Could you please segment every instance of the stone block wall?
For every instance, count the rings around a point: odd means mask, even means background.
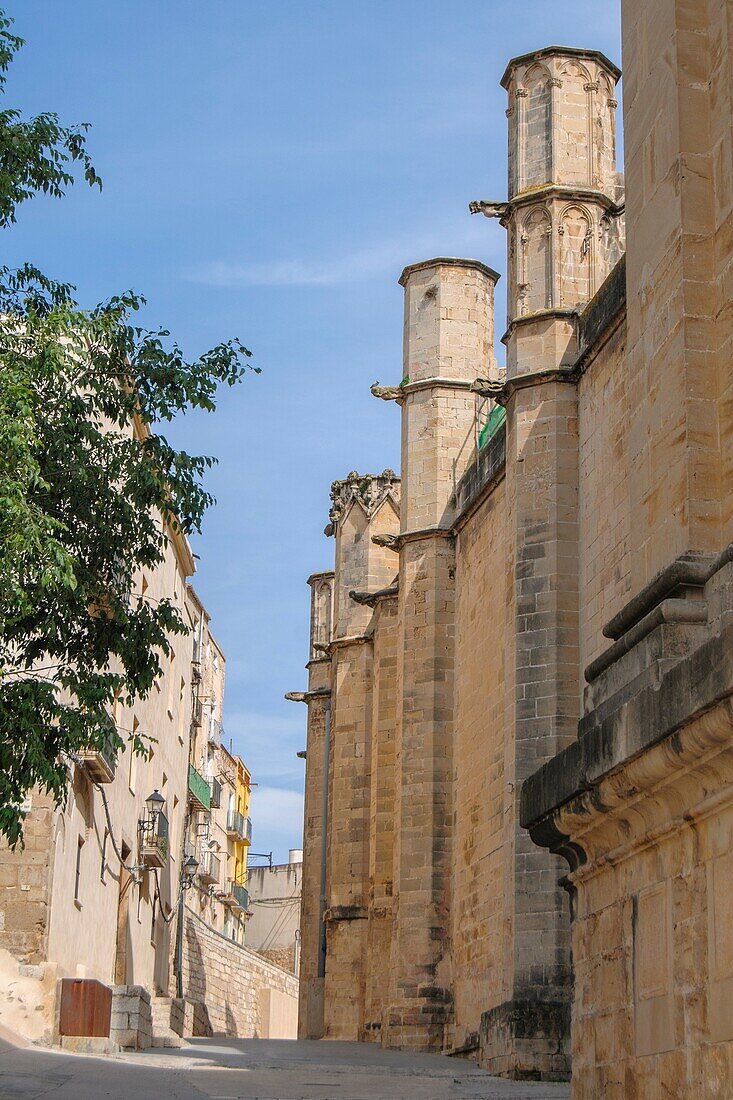
[[[12,851],[4,844],[0,844],[0,949],[5,949],[20,962],[33,964],[46,962],[51,889],[53,873],[53,851],[52,834],[54,819],[54,809],[50,798],[35,791],[28,796],[32,811],[26,819],[24,830],[24,846]]]
[[[118,985],[112,987],[112,1010],[110,1024],[110,1039],[126,1049],[144,1050],[152,1047],[153,1037],[153,1027],[151,1001],[151,996],[148,990],[141,986],[133,985]]]
[[[287,947],[282,947],[261,949],[256,952],[272,964],[290,973],[295,973],[295,945]]]
[[[506,494],[503,480],[462,526],[457,539],[456,620],[460,627],[456,635],[456,714],[454,748],[455,852],[452,877],[451,931],[454,995],[453,1047],[477,1042],[482,1012],[510,997],[513,912],[511,902],[512,859],[506,835],[511,796],[513,768],[505,742],[505,696],[507,559],[506,554]]]
[[[243,945],[236,944],[206,924],[187,906],[185,913],[183,961],[183,990],[186,1000],[195,1004],[200,1012],[193,1033],[246,1038],[265,1038],[261,1008],[261,991],[271,990],[293,1000],[297,1006],[299,982],[297,978]],[[290,1037],[296,1038],[295,1030]]]
[[[583,670],[608,644],[602,633],[605,623],[618,612],[627,600],[630,589],[630,533],[632,514],[628,488],[630,465],[628,427],[630,414],[626,365],[626,328],[622,313],[609,338],[594,356],[581,377],[578,388],[579,454],[579,538],[580,588],[583,594],[580,604],[580,666]]]

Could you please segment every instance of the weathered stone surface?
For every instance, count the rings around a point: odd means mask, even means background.
[[[733,493],[733,310],[733,66],[729,5],[720,0],[624,0],[626,187],[615,167],[616,67],[596,51],[551,47],[514,59],[505,73],[510,139],[508,200],[472,202],[471,211],[499,218],[509,235],[507,371],[499,372],[490,350],[491,277],[479,264],[438,258],[405,269],[405,364],[401,386],[382,391],[402,408],[400,535],[378,538],[399,555],[399,584],[375,586],[349,573],[356,637],[329,636],[329,666],[310,674],[328,680],[334,711],[347,707],[349,738],[330,742],[337,759],[327,767],[323,716],[310,702],[308,818],[320,840],[317,804],[340,818],[305,871],[311,899],[303,943],[321,944],[314,920],[326,915],[329,951],[303,997],[309,1035],[324,988],[348,1006],[340,1034],[413,1049],[478,1050],[482,1064],[505,1076],[552,1078],[568,1073],[570,1017],[574,1100],[733,1095],[733,950],[730,876],[733,872]],[[497,402],[507,420],[476,455],[479,422]],[[323,909],[314,903],[318,887],[308,867],[325,871]],[[334,588],[347,577],[337,553]]]
[[[177,1023],[183,1035],[215,1035],[244,1037],[269,1037],[264,1033],[261,1009],[262,991],[271,990],[290,999],[296,1004],[298,999],[298,979],[247,947],[234,942],[206,924],[191,910],[186,908],[183,961],[183,989],[186,1006],[184,1020]]]

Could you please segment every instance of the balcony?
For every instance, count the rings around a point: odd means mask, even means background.
[[[252,827],[250,818],[246,818],[239,812],[230,810],[227,819],[227,832],[230,838],[247,843],[251,843],[251,837]]]
[[[116,736],[111,732],[107,737],[102,747],[90,747],[81,751],[79,755],[84,762],[87,773],[93,781],[100,783],[111,783],[114,779],[116,767],[116,760],[119,750],[116,743]]]
[[[161,812],[156,812],[154,820],[147,825],[142,832],[140,842],[140,849],[141,861],[145,866],[160,868],[164,867],[169,855],[169,825],[167,817]]]
[[[220,900],[231,909],[241,912],[246,912],[249,907],[249,894],[247,889],[239,883],[231,879],[227,881],[225,890],[219,896]]]
[[[220,746],[223,738],[223,728],[221,724],[212,717],[209,724],[208,739],[210,743],[216,746]]]
[[[245,913],[249,909],[249,894],[247,889],[241,884],[236,882],[232,882],[230,887],[231,893],[235,902],[234,906]]]
[[[211,808],[220,808],[222,803],[222,785],[218,779],[212,777],[211,784]]]
[[[196,698],[193,702],[191,722],[194,728],[200,728],[203,720],[203,705],[200,699]]]
[[[188,802],[195,808],[199,810],[210,811],[211,807],[211,789],[208,783],[192,764],[189,764],[188,785]]]
[[[206,851],[201,854],[199,862],[198,875],[199,882],[203,885],[211,885],[218,884],[220,880],[220,875],[221,865],[219,857],[213,851]]]

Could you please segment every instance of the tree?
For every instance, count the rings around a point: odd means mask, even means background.
[[[27,791],[38,785],[61,804],[67,791],[69,756],[86,747],[124,746],[109,717],[117,697],[129,704],[146,696],[162,672],[160,658],[170,652],[170,636],[187,630],[175,605],[168,598],[155,603],[134,590],[135,574],[161,564],[170,531],[197,532],[212,498],[203,485],[203,476],[214,460],[174,449],[158,428],[189,408],[215,409],[217,386],[237,384],[249,367],[250,352],[234,338],[189,361],[165,329],[149,330],[133,322],[145,300],[131,292],[114,297],[90,310],[76,303],[72,286],[50,280],[30,265],[14,272],[0,267],[0,831],[13,846],[22,838],[22,803]],[[85,146],[87,126],[63,127],[54,113],[23,120],[18,111],[0,110],[0,228],[14,222],[18,204],[39,192],[61,197],[79,167],[89,185],[102,187]],[[23,41],[11,32],[12,20],[0,9],[0,94],[6,94],[7,69]],[[132,751],[145,752],[148,746],[135,735]]]

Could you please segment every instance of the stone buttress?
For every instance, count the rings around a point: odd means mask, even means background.
[[[475,397],[470,387],[478,374],[493,373],[493,294],[498,275],[477,260],[435,259],[407,267],[399,280],[405,289],[404,376],[397,398],[402,407],[402,494],[399,547],[398,681],[400,690],[395,779],[394,924],[390,973],[390,1002],[381,1034],[385,1045],[417,1050],[443,1049],[452,1003],[449,928],[451,862],[452,770],[451,742],[453,734],[455,549],[452,531],[454,491],[474,453]]]
[[[576,737],[579,708],[578,423],[576,317],[594,295],[622,252],[623,224],[615,156],[615,85],[620,73],[610,61],[595,51],[551,47],[511,60],[501,82],[509,97],[509,200],[472,203],[471,211],[499,218],[508,235],[508,279],[507,380],[499,387],[487,384],[486,391],[507,407],[507,482],[510,556],[514,566],[513,591],[507,604],[514,649],[507,664],[509,700],[505,737],[512,749],[515,807],[524,778]],[[514,812],[513,969],[511,998],[484,1014],[481,1031],[482,1063],[498,1072],[522,1075],[534,1067],[548,1074],[567,1072],[571,979],[569,919],[557,858],[533,845]]]
[[[400,482],[389,469],[380,475],[352,475],[333,484],[329,531],[335,536],[335,568],[332,636],[327,649],[331,662],[331,701],[328,825],[327,831],[328,857],[326,884],[326,959],[324,994],[324,1036],[331,1038],[362,1038],[365,1025],[367,925],[370,897],[370,837],[373,682],[373,647],[372,608],[358,598],[361,590],[376,591],[394,585],[397,569],[393,551],[373,541],[373,537],[397,534]]]

